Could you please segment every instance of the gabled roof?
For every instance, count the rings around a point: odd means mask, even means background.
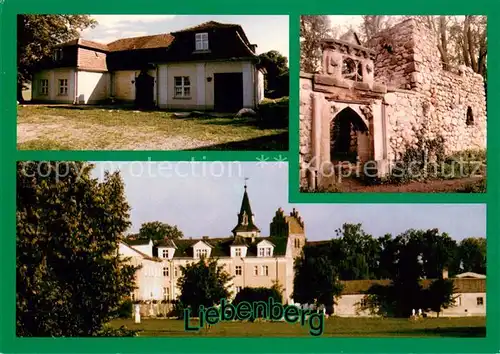
[[[161,262],[162,260],[156,257],[152,257],[138,250],[127,242],[122,241],[122,245],[123,244],[127,247],[132,250],[145,259],[157,262]]]
[[[213,21],[209,21],[201,24],[183,29],[178,31],[172,32],[172,34],[182,33],[187,32],[195,32],[213,29],[224,28],[230,28],[237,27],[241,28],[241,26],[237,24],[220,23],[220,22]]]
[[[118,51],[137,50],[142,49],[165,48],[169,47],[175,37],[168,33],[160,34],[146,36],[126,38],[119,39],[108,44],[109,51],[117,52]]]
[[[257,243],[257,246],[261,246],[262,244],[266,245],[266,244],[270,245],[274,247],[275,246],[272,242],[267,240],[268,239],[262,239],[261,241]]]
[[[158,241],[154,244],[158,247],[174,248],[178,248],[177,247],[173,240],[171,240],[167,238],[164,239],[159,241]]]
[[[372,285],[378,285],[387,286],[391,284],[392,280],[351,280],[349,281],[340,281],[344,288],[343,287],[342,295],[364,294],[369,290]],[[486,292],[486,279],[470,279],[450,278],[454,284],[454,293],[481,293]],[[425,279],[420,282],[424,289],[428,287],[432,283],[433,279]]]
[[[199,242],[204,242],[212,247],[211,257],[230,257],[231,255],[230,249],[236,239],[232,237],[201,239],[180,239],[175,241],[177,246],[174,254],[174,258],[193,258],[193,246]],[[247,246],[247,257],[257,257],[257,244],[264,240],[268,241],[274,245],[273,256],[286,256],[287,238],[285,237],[256,237],[252,242],[252,239],[242,237],[237,241],[239,246]]]
[[[86,47],[92,49],[96,49],[105,52],[109,51],[109,49],[107,45],[102,43],[92,41],[80,38],[73,40],[56,45],[56,47],[60,47],[76,45],[82,47]]]

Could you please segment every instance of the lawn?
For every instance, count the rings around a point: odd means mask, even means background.
[[[325,320],[323,337],[448,337],[484,337],[486,333],[486,317],[434,318],[426,318],[416,321],[412,321],[408,319],[384,318],[348,318],[332,317]],[[130,329],[141,330],[138,336],[178,336],[249,337],[287,337],[310,336],[308,324],[303,327],[298,324],[290,324],[283,322],[222,322],[211,327],[208,331],[204,329],[198,332],[185,332],[183,320],[163,319],[143,319],[140,324],[135,324],[132,319],[119,319],[110,323],[114,327],[125,326]],[[193,326],[197,322],[192,322]]]
[[[239,118],[227,117],[223,118],[205,117],[177,118],[172,112],[160,111],[141,111],[91,106],[68,106],[25,105],[18,106],[17,145],[19,150],[220,150],[288,150],[288,129],[264,129],[259,127],[255,118]]]

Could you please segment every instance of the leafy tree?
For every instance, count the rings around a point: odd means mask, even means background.
[[[469,238],[463,239],[460,243],[458,252],[461,266],[461,272],[474,272],[482,274],[486,274],[486,238]]]
[[[313,73],[318,71],[321,58],[321,54],[320,41],[331,36],[331,25],[329,17],[324,15],[319,16],[301,16],[300,21],[300,45],[301,49],[300,64],[300,70],[306,72]]]
[[[138,238],[143,239],[161,240],[165,238],[168,238],[172,240],[183,238],[183,234],[181,230],[178,229],[176,225],[172,226],[168,224],[157,221],[152,222],[146,222],[142,224],[139,233]]]
[[[219,303],[222,298],[229,298],[230,294],[227,285],[233,278],[225,271],[223,266],[219,266],[216,259],[208,259],[202,258],[196,263],[186,265],[185,267],[181,266],[182,275],[178,280],[178,286],[181,291],[181,295],[179,300],[183,307],[191,307],[191,315],[199,314],[199,307],[202,305],[207,308]]]
[[[375,278],[378,266],[378,260],[380,252],[380,247],[376,239],[363,231],[361,224],[349,224],[345,223],[341,229],[336,230],[336,234],[341,237],[332,241],[332,261],[336,262],[337,270],[341,280],[348,280],[371,279]]]
[[[321,254],[317,254],[317,249],[313,247],[305,246],[302,257],[298,257],[295,262],[295,269],[294,288],[292,297],[296,302],[320,305],[326,305],[327,311],[331,313],[334,302],[334,298],[340,295],[342,290],[342,286],[338,279],[338,277],[335,273],[335,269],[331,261],[327,255]]]
[[[428,289],[424,290],[424,295],[425,303],[424,308],[428,309],[432,311],[436,312],[438,317],[441,310],[454,306],[454,299],[453,295],[454,291],[454,285],[452,280],[448,279],[441,279],[436,280],[431,283]]]
[[[133,334],[123,329],[117,332],[105,326],[116,313],[123,300],[133,291],[136,267],[130,265],[118,255],[117,249],[122,234],[129,226],[129,206],[126,201],[123,182],[118,172],[106,174],[102,183],[90,176],[92,165],[81,162],[18,162],[17,167],[17,187],[16,288],[17,292],[16,331],[18,336],[91,336],[110,335],[117,336]]]
[[[275,50],[272,50],[259,55],[260,62],[258,65],[266,70],[265,81],[265,97],[272,98],[278,98],[290,95],[289,94],[289,76],[288,59]]]
[[[431,279],[440,278],[444,269],[449,269],[453,264],[457,246],[456,242],[446,233],[439,234],[439,229],[432,229],[426,231],[422,236],[422,250],[423,272],[426,278]]]
[[[38,62],[47,57],[50,56],[53,46],[79,37],[79,31],[90,27],[92,28],[98,23],[88,15],[18,15],[17,20],[17,55],[18,61],[17,96],[18,101],[23,102],[22,90],[25,84],[31,81],[34,68]]]

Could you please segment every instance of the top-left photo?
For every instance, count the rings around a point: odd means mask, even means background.
[[[274,151],[288,151],[289,103],[289,16],[225,15],[50,15],[17,15],[17,150],[183,150]]]

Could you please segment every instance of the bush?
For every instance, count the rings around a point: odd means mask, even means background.
[[[242,289],[236,296],[232,303],[232,304],[236,306],[242,302],[247,302],[251,304],[255,302],[262,301],[267,303],[271,297],[275,302],[282,303],[282,295],[277,287],[273,286],[272,288],[267,288],[263,287],[253,288],[247,287]],[[255,318],[250,319],[255,321]]]
[[[266,99],[262,101],[259,105],[258,109],[259,121],[261,127],[266,128],[287,128],[289,124],[289,97],[283,97],[275,100]]]
[[[133,303],[131,299],[126,299],[121,303],[116,311],[116,316],[120,318],[130,318],[132,317],[133,309]]]
[[[486,193],[486,178],[482,178],[481,180],[474,183],[469,184],[457,190],[458,193]]]

